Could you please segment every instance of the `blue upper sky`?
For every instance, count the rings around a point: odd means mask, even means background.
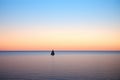
[[[31,24],[29,23],[38,24],[58,24],[64,24],[65,22],[71,24],[69,23],[78,24],[85,22],[96,23],[100,23],[115,22],[119,22],[120,16],[119,17],[120,11],[120,1],[118,0],[0,0],[0,22],[1,24],[8,23],[26,24]]]

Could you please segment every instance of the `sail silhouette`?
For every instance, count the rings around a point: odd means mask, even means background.
[[[52,50],[51,53],[52,56],[56,55],[55,54],[54,50]]]

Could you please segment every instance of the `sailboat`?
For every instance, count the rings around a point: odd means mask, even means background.
[[[52,50],[51,53],[52,56],[56,55],[55,54],[54,50]]]

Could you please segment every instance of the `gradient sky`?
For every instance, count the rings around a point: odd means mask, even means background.
[[[49,50],[53,49],[60,50],[120,50],[120,0],[0,0],[0,50]]]

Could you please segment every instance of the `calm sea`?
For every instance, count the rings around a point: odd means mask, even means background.
[[[41,51],[33,52],[35,51],[23,52],[7,52],[1,51],[0,54],[0,80],[120,80],[120,52],[118,51],[55,51],[55,56],[51,56],[50,53],[50,51]]]

